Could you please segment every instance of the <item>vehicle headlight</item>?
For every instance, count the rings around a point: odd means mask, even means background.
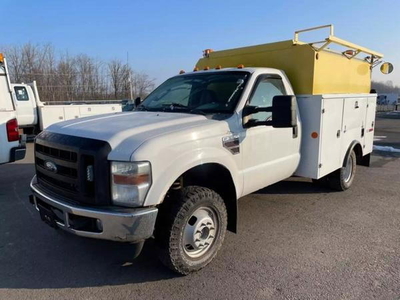
[[[142,206],[148,191],[151,185],[151,168],[149,162],[111,162],[111,184],[112,200],[114,204],[133,207]]]

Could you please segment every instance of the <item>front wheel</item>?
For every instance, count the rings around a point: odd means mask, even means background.
[[[225,236],[227,224],[227,211],[223,200],[217,193],[207,188],[195,186],[190,186],[182,189],[179,199],[169,199],[172,203],[169,209],[162,211],[163,216],[160,220],[160,224],[157,224],[156,239],[159,246],[159,256],[161,261],[168,267],[174,271],[185,275],[199,270],[209,264],[216,255],[222,244]]]

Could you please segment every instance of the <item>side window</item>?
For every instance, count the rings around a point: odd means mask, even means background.
[[[281,78],[274,77],[274,78],[269,77],[265,77],[258,81],[256,88],[251,97],[249,104],[253,106],[268,107],[272,106],[272,100],[274,96],[281,95],[286,95],[286,91]],[[260,113],[253,114],[250,118],[260,121],[265,121],[270,119],[272,112],[258,112]]]
[[[19,87],[18,86],[14,87],[14,88],[17,100],[20,101],[28,101],[29,99],[27,91],[25,87]]]

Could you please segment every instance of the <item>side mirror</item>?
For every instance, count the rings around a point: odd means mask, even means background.
[[[288,128],[297,126],[297,105],[295,96],[285,95],[280,96],[276,96],[273,98],[272,115],[272,126],[276,128]]]
[[[139,97],[137,97],[134,101],[135,108],[136,107],[138,107],[139,106],[141,102],[141,98]]]

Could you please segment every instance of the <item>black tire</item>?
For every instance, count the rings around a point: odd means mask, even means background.
[[[336,171],[327,176],[329,187],[332,189],[340,191],[344,191],[348,189],[352,184],[353,183],[356,172],[356,155],[354,151],[352,150],[348,159],[349,159],[351,165],[351,169],[350,176],[346,176],[346,166],[341,168]]]
[[[175,272],[185,275],[199,270],[209,264],[216,255],[222,244],[226,233],[227,221],[227,213],[224,201],[217,193],[210,189],[196,186],[189,186],[182,189],[178,196],[168,200],[165,206],[161,208],[161,215],[157,222],[155,234],[156,241],[159,247],[159,257],[163,264]],[[211,234],[208,235],[212,240],[206,247],[197,251],[204,251],[204,253],[197,257],[193,257],[186,252],[191,251],[184,242],[184,234],[186,226],[201,226],[188,223],[192,220],[195,213],[204,209],[210,210],[217,221],[213,231],[213,239]],[[198,233],[202,236],[204,234]],[[211,231],[206,232],[211,233]]]

